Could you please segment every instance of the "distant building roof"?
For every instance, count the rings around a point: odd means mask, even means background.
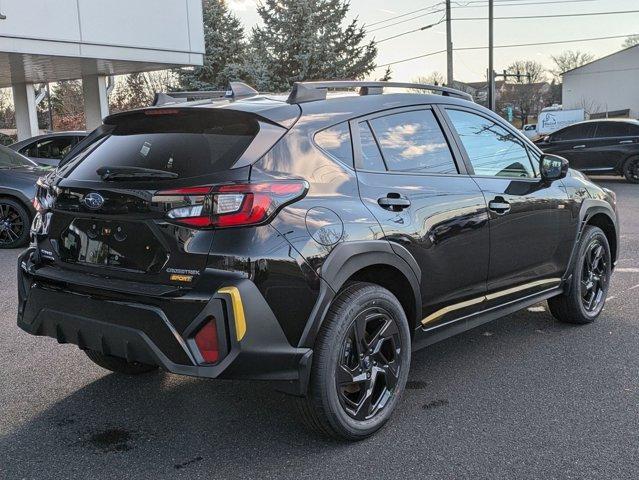
[[[638,57],[637,61],[639,62],[639,44],[631,46],[597,59],[591,62],[585,64],[579,67],[574,68],[562,73],[562,76],[570,73],[574,73],[584,68],[588,67],[601,61],[628,51],[633,49],[637,49],[636,53],[637,53]]]
[[[488,87],[487,81],[484,81],[480,82],[457,82],[457,83],[465,85],[472,88],[476,90],[480,90],[487,89]],[[496,81],[495,83],[495,87],[496,89],[500,89],[505,83],[504,81]]]

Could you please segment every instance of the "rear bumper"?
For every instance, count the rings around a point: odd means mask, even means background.
[[[39,268],[32,261],[33,250],[28,250],[18,260],[18,293],[19,299],[18,326],[30,334],[55,338],[60,343],[68,343],[132,361],[156,365],[172,373],[209,378],[248,379],[275,381],[279,388],[293,394],[303,394],[306,390],[312,353],[310,349],[296,348],[289,344],[278,322],[257,288],[251,281],[244,278],[226,278],[223,288],[217,288],[213,295],[204,295],[200,292],[191,292],[180,296],[168,291],[154,296],[147,291],[123,293],[121,284],[109,290],[98,289],[89,282],[79,286],[79,279],[74,277],[68,279],[49,268]],[[214,364],[204,364],[192,338],[202,324],[215,317],[219,338],[220,360]]]

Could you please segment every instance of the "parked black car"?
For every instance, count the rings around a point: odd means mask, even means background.
[[[37,178],[46,172],[35,163],[23,156],[4,146],[0,146],[0,248],[14,248],[23,246],[29,241],[29,229],[32,218],[35,212],[32,202],[35,196]]]
[[[117,372],[136,375],[161,367],[171,372],[199,377],[268,380],[298,398],[303,418],[318,431],[337,437],[357,440],[372,434],[387,421],[405,388],[412,351],[546,299],[558,320],[577,324],[593,322],[602,311],[619,245],[615,195],[567,168],[566,160],[542,154],[532,143],[493,113],[467,100],[467,94],[437,86],[372,82],[297,83],[289,97],[263,96],[242,85],[232,85],[235,97],[225,101],[166,104],[111,116],[91,143],[40,182],[38,193],[39,215],[34,222],[34,246],[19,258],[19,326],[27,332],[78,345],[96,364]],[[386,86],[436,91],[443,95],[404,93],[382,94]],[[360,88],[360,95],[327,96],[328,88]]]
[[[604,174],[609,173],[623,175],[630,182],[639,183],[639,121],[622,119],[608,120],[594,120],[577,123],[559,130],[537,142],[537,146],[545,152],[560,155],[569,160],[571,167],[584,172]]]
[[[69,153],[74,146],[86,137],[89,133],[82,131],[69,131],[67,132],[54,132],[33,137],[10,145],[10,148],[33,160],[40,165],[49,166],[57,166],[62,159]]]

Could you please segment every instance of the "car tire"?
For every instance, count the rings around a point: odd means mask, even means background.
[[[0,248],[5,249],[17,248],[26,245],[29,239],[30,231],[30,217],[28,212],[22,203],[9,198],[0,198]]]
[[[568,291],[561,295],[548,300],[549,309],[552,315],[561,322],[575,324],[587,324],[593,322],[599,315],[604,307],[610,281],[612,261],[610,247],[606,236],[600,228],[593,226],[586,226],[580,242],[577,258],[573,267],[572,277]]]
[[[410,365],[411,351],[411,337],[407,319],[401,304],[391,292],[375,284],[359,282],[349,285],[334,299],[316,339],[314,348],[309,391],[306,397],[298,399],[298,409],[305,423],[315,431],[336,439],[353,441],[365,439],[375,433],[388,421],[404,390]]]
[[[129,362],[124,359],[103,354],[93,350],[85,350],[86,355],[97,365],[105,369],[118,373],[128,375],[135,375],[144,374],[152,371],[157,370],[157,366],[145,364],[137,362]]]
[[[639,183],[639,157],[631,157],[624,162],[623,169],[623,174],[627,181],[633,183]]]

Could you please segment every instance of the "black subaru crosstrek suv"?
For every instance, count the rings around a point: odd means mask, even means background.
[[[55,171],[39,181],[31,247],[19,258],[19,327],[30,333],[77,345],[100,367],[126,374],[140,374],[160,367],[169,372],[208,378],[255,379],[274,381],[279,389],[296,396],[303,419],[321,433],[353,440],[370,436],[388,420],[406,386],[412,351],[546,299],[557,320],[578,324],[593,322],[603,309],[619,242],[615,195],[568,168],[564,158],[545,155],[501,118],[468,100],[467,94],[437,86],[372,82],[309,82],[296,84],[289,96],[260,95],[242,84],[234,84],[227,100],[176,101],[111,116]],[[384,87],[409,87],[409,93],[384,93]]]

